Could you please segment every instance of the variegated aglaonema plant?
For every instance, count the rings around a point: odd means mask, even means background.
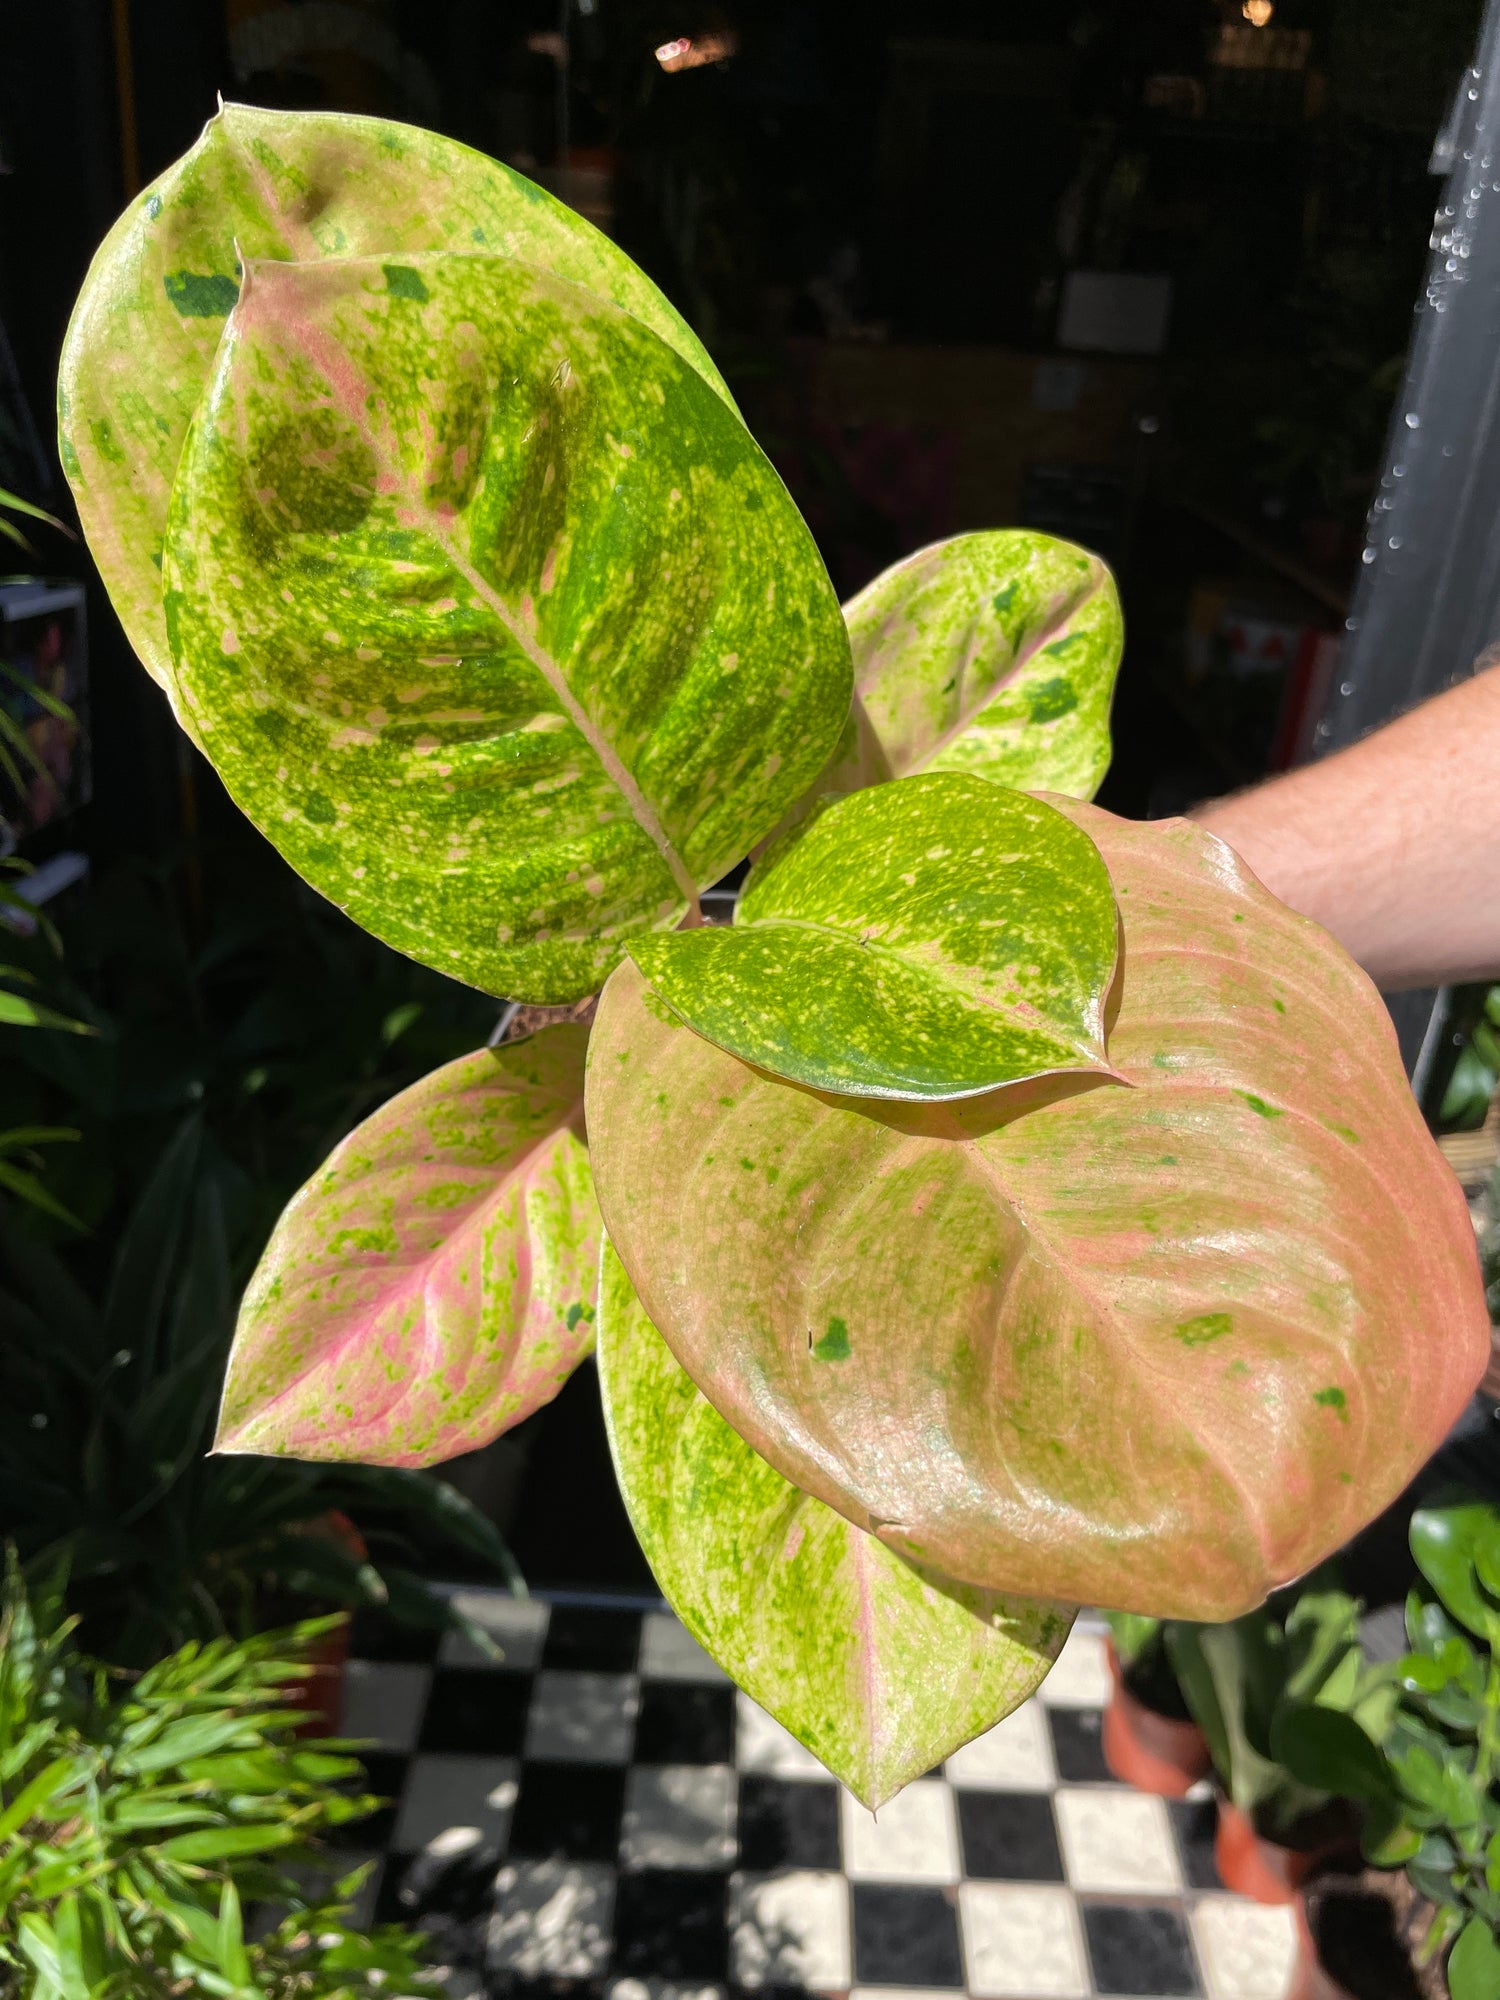
[[[1468,1213],[1418,1118],[1378,996],[1328,936],[1273,901],[1221,843],[1183,821],[1131,825],[1084,803],[1102,775],[1122,623],[1112,579],[1097,557],[1032,532],[969,534],[909,557],[840,610],[810,535],[691,330],[612,243],[518,175],[441,137],[374,120],[229,108],[115,226],[89,273],[62,360],[61,448],[92,548],[134,645],[237,802],[311,884],[392,946],[484,990],[575,1017],[449,1064],[351,1133],[286,1211],[246,1297],[224,1395],[220,1449],[422,1466],[480,1446],[542,1405],[594,1346],[623,1496],[664,1593],[732,1676],[872,1806],[1018,1704],[1043,1679],[1080,1602],[1189,1619],[1228,1618],[1318,1561],[1387,1502],[1443,1434],[1482,1371],[1489,1338]],[[700,895],[747,856],[757,857],[731,926],[703,924]]]

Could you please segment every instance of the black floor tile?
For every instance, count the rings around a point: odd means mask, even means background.
[[[956,1909],[942,1889],[857,1883],[852,1886],[855,1983],[878,1984],[960,1989],[963,1979]]]
[[[545,1667],[628,1673],[636,1668],[640,1641],[641,1615],[636,1611],[570,1606],[554,1606],[550,1615],[542,1662]]]
[[[521,1748],[533,1676],[490,1668],[439,1668],[435,1672],[418,1745],[421,1750],[488,1755],[515,1755]]]
[[[372,1813],[328,1829],[323,1837],[331,1847],[359,1849],[368,1852],[385,1849],[393,1831],[409,1759],[405,1754],[367,1750],[359,1755],[364,1780],[340,1787],[350,1793],[375,1795],[387,1801]]]
[[[969,1877],[994,1880],[1062,1882],[1066,1879],[1057,1839],[1050,1797],[1044,1795],[956,1790],[955,1796],[963,1848],[965,1872]]]
[[[605,1981],[564,1978],[528,1978],[512,1972],[492,1972],[486,1976],[484,1991],[488,2000],[602,2000],[607,1989]]]
[[[643,1685],[633,1761],[644,1764],[701,1764],[733,1762],[734,1751],[734,1690],[729,1687],[647,1682]]]
[[[620,1874],[616,1893],[614,1971],[619,1974],[676,1979],[723,1980],[727,1969],[726,1875],[693,1871],[645,1870]]]
[[[1165,1906],[1084,1905],[1081,1909],[1097,1991],[1113,1995],[1194,1996],[1200,1993],[1186,1923],[1178,1910]]]
[[[1101,1742],[1102,1714],[1096,1710],[1049,1709],[1045,1711],[1051,1732],[1057,1768],[1061,1781],[1075,1783],[1114,1782],[1103,1757]]]
[[[350,1623],[349,1649],[351,1658],[384,1662],[426,1663],[435,1659],[442,1639],[441,1631],[428,1627],[419,1627],[400,1622],[381,1609],[367,1609],[355,1612]]]
[[[1168,1800],[1167,1804],[1181,1859],[1186,1882],[1194,1889],[1214,1890],[1222,1887],[1214,1858],[1214,1841],[1217,1823],[1217,1807],[1212,1797],[1199,1800]]]
[[[739,1822],[740,1866],[754,1871],[785,1867],[836,1870],[841,1866],[838,1795],[836,1786],[812,1781],[787,1781],[759,1774],[742,1774],[739,1783]]]
[[[622,1768],[560,1763],[527,1762],[523,1767],[519,1795],[510,1833],[510,1853],[531,1858],[560,1858],[612,1862],[617,1860],[626,1773]]]

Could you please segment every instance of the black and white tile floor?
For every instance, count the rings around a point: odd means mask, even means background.
[[[346,1833],[351,1851],[379,1856],[366,1907],[425,1927],[450,1966],[454,1996],[574,1996],[584,2000],[728,2000],[728,1996],[854,1995],[854,2000],[1088,2000],[1088,1996],[1203,1996],[1203,2000],[1283,2000],[1295,1951],[1291,1915],[1224,1894],[1213,1871],[1211,1802],[1166,1803],[1111,1782],[1099,1754],[1100,1712],[1107,1688],[1100,1632],[1079,1626],[1039,1697],[871,1816],[769,1717],[735,1689],[666,1611],[463,1591],[464,1606],[504,1647],[504,1664],[488,1664],[459,1639],[360,1628],[347,1684],[345,1732],[381,1746],[367,1758],[372,1786],[394,1803]]]

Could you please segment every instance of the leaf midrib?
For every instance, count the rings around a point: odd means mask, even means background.
[[[808,931],[833,939],[853,949],[865,951],[914,971],[967,1004],[971,1010],[994,1014],[1027,1025],[1020,1017],[1029,1011],[1045,1024],[1041,1032],[1053,1035],[1062,1046],[1077,1049],[1079,1045],[1030,1002],[1023,1001],[1014,1006],[986,999],[962,984],[958,978],[926,963],[915,961],[896,947],[855,936],[830,924],[811,919],[776,916],[749,919],[730,928],[743,930],[785,928]],[[1103,990],[1107,992],[1110,981],[1106,979]]]
[[[1077,614],[1087,603],[1099,586],[1098,578],[1091,578],[1048,623],[1042,626],[1023,649],[1017,653],[1009,669],[969,711],[963,709],[963,681],[968,672],[969,662],[967,655],[959,666],[958,714],[954,722],[941,733],[929,749],[899,776],[919,775],[973,724],[976,719],[1008,690],[1037,656]],[[878,680],[878,673],[873,672],[868,680],[860,684],[857,691],[862,703]]]
[[[428,502],[406,475],[398,457],[393,459],[369,422],[367,402],[378,401],[375,385],[359,374],[351,358],[311,317],[296,293],[289,290],[281,297],[278,324],[289,343],[300,343],[304,357],[321,374],[337,407],[372,453],[380,469],[397,479],[410,507],[423,518],[422,532],[428,535],[537,670],[626,803],[633,819],[657,850],[688,905],[686,921],[691,925],[700,917],[696,883],[642,791],[608,739],[574,695],[559,661],[530,635],[524,621],[440,527]],[[247,262],[237,313],[244,313],[259,264]],[[369,389],[368,398],[357,393],[355,382]],[[260,260],[278,271],[277,260]]]

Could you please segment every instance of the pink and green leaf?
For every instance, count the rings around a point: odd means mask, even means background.
[[[854,1101],[775,1081],[685,1029],[630,964],[605,989],[590,1050],[589,1121],[604,1220],[651,1319],[710,1402],[781,1474],[910,1558],[989,1588],[1207,1621],[1235,1616],[1333,1550],[1390,1501],[1446,1434],[1489,1356],[1488,1320],[1467,1209],[1413,1102],[1379,995],[1326,934],[1273,901],[1218,840],[1181,821],[1135,826],[1081,805],[1056,801],[1099,845],[1120,901],[1124,951],[1108,1045],[1116,1080],[1076,1076],[1025,1083],[946,1107]]]
[[[584,1027],[564,1026],[450,1063],[394,1098],[345,1139],[284,1212],[244,1298],[224,1391],[217,1450],[416,1467],[478,1448],[549,1400],[593,1345],[599,1222],[583,1135]]]
[[[651,1324],[617,1256],[606,1243],[600,1285],[599,1361],[606,1420],[626,1506],[658,1583],[689,1630],[745,1691],[806,1746],[872,1810],[1035,1693],[1073,1623],[1071,1607],[1000,1596],[924,1572],[780,1475],[731,1428],[698,1391]]]
[[[731,927],[644,934],[630,941],[630,954],[674,1012],[700,1034],[747,1062],[811,1087],[860,1096],[939,1100],[964,1096],[1037,1074],[1105,1068],[1104,1002],[1116,962],[1118,920],[1109,876],[1091,839],[1053,806],[973,777],[944,773],[865,790],[836,803],[801,835],[755,870]]]
[[[206,388],[223,328],[240,290],[243,258],[301,260],[379,254],[397,262],[415,252],[485,250],[541,266],[608,299],[649,326],[728,401],[728,392],[694,333],[632,261],[583,218],[514,171],[440,134],[378,119],[335,113],[286,112],[232,104],[223,106],[191,150],[134,199],[109,234],[91,265],[67,332],[59,382],[60,450],[90,546],[132,644],[153,676],[171,690],[171,659],[162,613],[160,568],[170,494],[192,417]]]
[[[514,999],[562,1003],[597,990],[632,931],[671,924],[772,825],[824,761],[849,704],[848,640],[821,559],[783,486],[737,416],[695,370],[639,320],[540,269],[487,255],[250,264],[177,480],[164,562],[178,701],[235,800],[313,885],[383,940],[450,975]]]
[[[826,768],[786,818],[792,826],[831,799],[873,784],[935,770],[965,771],[1020,790],[1044,790],[1086,800],[1096,791],[1110,760],[1110,705],[1125,638],[1118,592],[1108,567],[1099,557],[1074,544],[1028,529],[964,534],[920,550],[881,574],[843,608],[854,656],[855,694],[850,717]]]

